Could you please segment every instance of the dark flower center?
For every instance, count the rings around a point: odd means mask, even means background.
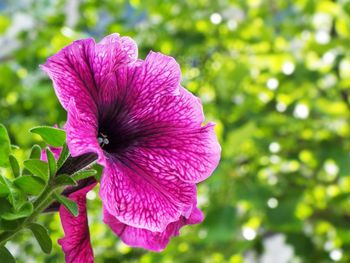
[[[131,136],[125,133],[121,130],[116,129],[112,129],[108,127],[105,127],[100,129],[98,137],[98,140],[102,149],[107,152],[112,154],[115,153],[115,154],[125,150],[133,144],[133,140]]]
[[[128,115],[125,108],[117,105],[113,105],[105,106],[103,110],[99,117],[99,127],[98,134],[97,138],[100,145],[103,150],[111,154],[117,154],[123,151],[134,144],[135,140],[135,129],[133,125],[128,121]]]

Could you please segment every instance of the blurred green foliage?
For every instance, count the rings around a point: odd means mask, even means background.
[[[64,46],[76,39],[92,36],[97,40],[114,31],[132,37],[138,42],[141,59],[152,49],[175,57],[181,66],[183,75],[182,84],[202,99],[207,120],[217,122],[216,130],[223,149],[221,164],[211,178],[199,185],[199,204],[206,214],[206,222],[197,226],[184,228],[180,237],[174,238],[164,252],[157,254],[124,246],[101,221],[101,205],[96,192],[89,194],[89,213],[91,237],[97,262],[219,262],[239,263],[244,262],[350,262],[350,103],[348,98],[350,91],[350,2],[346,0],[331,1],[323,0],[186,0],[179,1],[143,0],[37,0],[5,1],[0,2],[0,121],[8,127],[12,142],[28,150],[16,150],[16,156],[22,160],[32,144],[40,142],[39,137],[29,135],[28,128],[38,125],[63,124],[66,116],[55,95],[51,83],[38,66]],[[44,256],[35,242],[26,236],[18,238],[8,246],[22,262],[63,262],[63,255],[56,241],[62,234],[59,218],[57,214],[41,216],[42,223],[48,226],[55,243],[51,256]]]

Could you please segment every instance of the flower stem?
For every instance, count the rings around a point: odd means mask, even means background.
[[[34,202],[33,204],[34,206],[34,210],[32,214],[27,218],[25,219],[24,224],[27,224],[32,222],[53,200],[52,193],[54,191],[54,187],[50,186],[50,183],[48,186],[42,193]]]
[[[39,214],[43,212],[46,208],[50,206],[54,200],[53,194],[56,190],[59,194],[65,190],[63,189],[59,189],[54,184],[54,179],[50,179],[48,183],[43,191],[37,198],[33,203],[34,208],[32,214],[23,220],[14,230],[10,231],[6,231],[0,234],[0,247],[4,246],[8,240],[9,240],[26,227],[31,223],[35,221]],[[61,174],[67,174],[71,175],[78,171],[83,169],[92,164],[98,157],[94,154],[86,154],[81,156],[75,157],[68,157],[64,164],[62,166],[60,170],[56,173],[55,177]]]
[[[15,234],[17,234],[18,231],[15,231],[11,232],[7,231],[1,234],[0,235],[0,247],[4,246],[8,240],[12,238]]]
[[[6,232],[0,234],[0,247],[4,246],[8,240],[15,236],[15,235],[23,229],[29,224],[33,222],[40,213],[52,202],[53,198],[51,195],[54,189],[54,188],[49,182],[45,189],[44,190],[36,200],[35,200],[33,204],[34,208],[33,213],[22,222],[15,230],[11,231],[4,231]]]

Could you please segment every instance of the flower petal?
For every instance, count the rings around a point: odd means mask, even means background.
[[[97,162],[101,164],[105,164],[104,158],[104,154],[97,140],[98,132],[98,124],[97,119],[95,115],[88,112],[83,112],[79,109],[77,107],[74,99],[71,99],[67,109],[68,109],[68,115],[67,122],[65,128],[67,135],[67,144],[70,150],[70,154],[74,157],[82,155],[88,153],[95,153],[99,156]]]
[[[130,106],[135,102],[140,103],[143,105],[147,105],[154,100],[155,97],[160,97],[166,95],[175,95],[179,94],[179,86],[181,78],[181,72],[178,64],[173,57],[154,52],[150,52],[144,61],[138,60],[135,64],[129,65],[126,67],[119,68],[116,73],[116,81],[118,92],[118,100],[124,102]]]
[[[55,159],[58,160],[62,150],[62,147],[60,147],[58,148],[49,146],[49,148],[53,154]],[[41,152],[41,155],[40,160],[47,162],[47,156],[46,151],[44,148]]]
[[[164,231],[168,224],[177,220],[181,215],[188,216],[192,210],[196,195],[195,185],[186,183],[173,174],[168,174],[158,170],[154,167],[145,167],[129,160],[125,159],[121,161],[111,156],[107,161],[107,165],[105,166],[101,182],[100,195],[104,205],[108,212],[114,216],[120,221],[134,227],[147,229],[153,231]]]
[[[217,166],[220,160],[221,148],[217,140],[214,130],[214,124],[209,122],[206,126],[195,129],[177,129],[173,128],[163,129],[159,129],[157,134],[157,129],[154,129],[154,134],[140,138],[136,146],[127,150],[124,154],[128,159],[135,160],[145,166],[151,166],[158,170],[176,175],[182,180],[189,183],[197,183],[202,181],[211,175]]]
[[[151,52],[147,56],[141,68],[142,70],[141,75],[137,78],[138,82],[136,84],[139,86],[143,86],[144,89],[139,91],[148,97],[151,94],[157,94],[162,95],[162,93],[173,94],[178,94],[178,87],[180,83],[181,77],[181,71],[179,65],[174,58],[162,54],[158,52]]]
[[[212,173],[217,166],[220,158],[221,149],[214,131],[214,126],[211,122],[207,126],[201,127],[204,120],[203,110],[199,99],[180,86],[175,87],[180,79],[180,72],[175,61],[169,57],[152,52],[144,62],[121,68],[117,71],[116,90],[113,102],[104,108],[102,122],[107,123],[111,122],[110,129],[119,130],[114,134],[124,134],[128,141],[135,141],[130,149],[125,150],[130,160],[146,161],[164,171],[175,173],[183,180],[194,184],[204,180]],[[152,82],[143,81],[150,78]],[[110,105],[117,105],[116,109]],[[159,59],[159,65],[155,62]],[[168,78],[168,72],[172,72]],[[117,116],[112,119],[110,116]],[[110,112],[116,112],[114,115]]]
[[[65,235],[66,236],[58,241],[62,248],[65,254],[65,259],[67,263],[93,263],[94,261],[93,251],[90,242],[90,237],[88,225],[88,221],[86,207],[86,196],[87,192],[91,190],[97,183],[91,185],[71,194],[69,198],[77,202],[79,209],[79,213],[78,217],[74,217],[64,206],[60,205],[60,214],[61,220]]]
[[[93,63],[95,75],[97,78],[97,80],[102,76],[111,72],[115,72],[118,67],[132,63],[136,61],[138,56],[138,51],[137,46],[134,40],[129,37],[120,37],[118,33],[114,33],[103,38],[100,42],[96,44],[95,48],[95,52],[94,63]]]
[[[178,236],[180,228],[186,225],[189,225],[201,223],[203,220],[203,215],[201,211],[195,206],[193,210],[188,219],[182,216],[176,221],[169,224],[163,232],[153,232],[145,229],[137,228],[124,224],[110,214],[104,208],[104,222],[112,229],[114,233],[120,237],[123,242],[130,246],[135,247],[139,247],[154,251],[159,252],[165,249],[170,240],[174,236]]]
[[[100,43],[96,44],[93,39],[85,39],[76,41],[64,48],[56,54],[49,58],[45,64],[40,67],[49,75],[53,82],[56,93],[63,107],[67,109],[71,98],[75,98],[76,102],[79,100],[78,108],[82,110],[97,114],[98,99],[102,89],[107,87],[103,85],[105,80],[108,75],[115,71],[118,67],[132,63],[137,59],[137,47],[134,41],[127,37],[121,37],[117,34],[113,34],[104,38]]]
[[[95,47],[95,53],[94,62],[92,63],[96,84],[99,88],[99,104],[104,103],[106,100],[109,101],[110,97],[113,97],[113,92],[115,92],[115,88],[114,77],[116,70],[120,67],[137,61],[138,51],[135,41],[128,37],[119,37],[119,34],[112,34],[102,39]]]

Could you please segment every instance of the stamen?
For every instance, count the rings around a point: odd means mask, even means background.
[[[101,147],[102,147],[109,144],[109,139],[108,141],[107,135],[106,135],[102,133],[99,134],[103,137],[100,137],[99,135],[98,140],[98,141]]]

